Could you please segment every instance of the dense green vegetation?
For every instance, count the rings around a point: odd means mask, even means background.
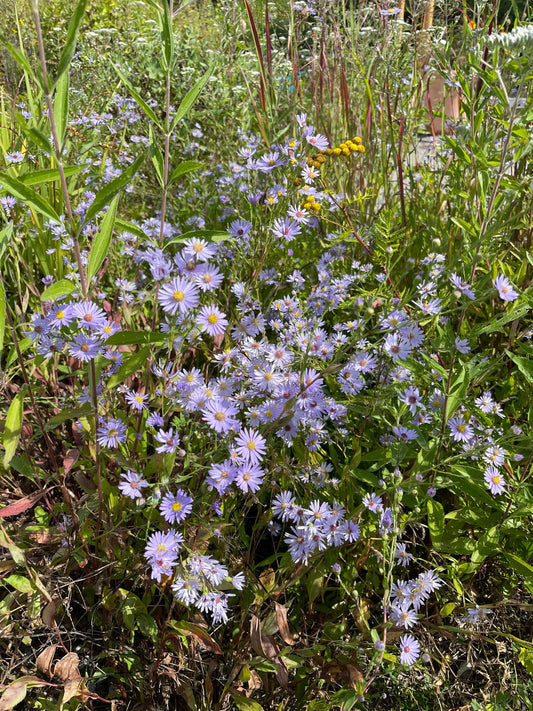
[[[226,710],[531,709],[533,695],[532,270],[533,29],[530,2],[437,3],[430,23],[429,3],[396,8],[348,0],[187,2],[31,0],[3,5],[0,105],[0,362],[2,379],[0,489],[0,709]]]

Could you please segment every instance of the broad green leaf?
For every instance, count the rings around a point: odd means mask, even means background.
[[[107,382],[107,388],[113,388],[121,384],[127,378],[145,365],[150,355],[151,351],[150,346],[145,346],[136,353],[125,359],[123,363],[115,374],[111,376]]]
[[[234,692],[231,692],[231,696],[235,704],[240,711],[264,711],[263,707],[257,702],[252,699],[245,696],[242,696]]]
[[[526,379],[529,382],[533,384],[533,362],[531,359],[517,356],[510,352],[511,351],[506,350],[507,356],[517,365],[518,369]]]
[[[12,401],[7,414],[3,439],[3,444],[5,449],[3,462],[6,469],[15,453],[19,442],[21,433],[23,417],[23,391],[21,388]]]
[[[520,319],[526,315],[529,312],[530,308],[526,302],[513,309],[510,313],[506,313],[499,318],[490,320],[488,324],[473,329],[469,335],[472,338],[476,337],[481,334],[501,331],[503,326],[512,321]]]
[[[170,335],[163,333],[153,333],[149,331],[121,331],[108,338],[105,343],[106,346],[115,345],[130,345],[137,344],[160,343],[166,343]]]
[[[195,84],[184,97],[172,121],[170,128],[171,134],[177,124],[189,111],[192,107],[200,93],[212,74],[214,65],[211,65],[203,77],[199,80]]]
[[[61,155],[63,149],[66,130],[68,122],[69,102],[69,88],[70,82],[69,77],[69,73],[65,72],[57,82],[53,104],[54,119],[55,121],[60,153]]]
[[[205,164],[195,161],[190,161],[184,161],[179,164],[172,172],[169,179],[169,185],[173,183],[177,178],[189,172],[201,169]]]
[[[13,574],[6,577],[3,582],[4,582],[10,585],[18,591],[23,593],[27,593],[31,592],[33,588],[30,580],[21,575],[17,574]]]
[[[58,66],[56,78],[56,84],[63,74],[68,71],[71,62],[74,54],[79,33],[88,0],[80,0],[70,21],[67,33],[67,37],[61,55]]]
[[[444,532],[444,510],[442,504],[432,499],[428,499],[427,503],[428,525],[430,532],[433,545],[437,551],[440,549]]]
[[[58,169],[44,169],[46,170],[33,171],[20,177],[21,182],[28,186],[33,185],[38,185],[49,182],[55,182],[60,180],[60,174]],[[79,166],[69,166],[62,168],[66,177],[69,177],[78,173],[84,169],[84,164]]]
[[[130,81],[118,67],[114,66],[115,71],[133,98],[144,112],[158,127],[162,129],[160,122],[153,110],[142,98],[138,92],[134,88]]]
[[[41,301],[46,302],[54,301],[67,295],[74,291],[77,288],[75,283],[66,278],[58,281],[47,288],[41,295]]]
[[[202,239],[208,241],[217,242],[234,239],[227,231],[207,230],[195,230],[180,235],[168,241],[165,245],[166,247],[174,243],[180,243],[193,238]]]
[[[93,202],[87,211],[85,218],[85,224],[92,220],[105,206],[109,204],[114,197],[131,181],[146,158],[146,152],[138,157],[136,161],[125,170],[122,174],[102,188],[96,195]]]
[[[11,194],[26,204],[55,222],[60,222],[59,217],[55,210],[41,195],[30,188],[21,181],[9,176],[5,173],[0,173],[0,185],[8,189]]]
[[[6,300],[5,291],[3,285],[3,283],[0,279],[0,355],[3,349],[5,329],[6,311]]]
[[[107,255],[111,242],[120,195],[117,195],[112,201],[106,214],[103,220],[99,231],[93,242],[91,249],[88,266],[88,281],[90,282],[96,274]]]
[[[0,232],[0,266],[2,263],[4,253],[9,244],[13,231],[13,222],[9,222]]]
[[[29,337],[27,337],[19,341],[19,350],[21,354],[22,354],[30,348],[33,342]],[[16,349],[13,347],[10,351],[9,355],[6,361],[6,368],[10,367],[13,363],[17,360],[18,356]]]

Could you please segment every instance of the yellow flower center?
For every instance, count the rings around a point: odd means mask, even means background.
[[[182,506],[181,502],[177,501],[175,501],[172,506],[172,510],[176,512],[179,512],[182,508]]]
[[[183,291],[179,290],[173,292],[173,299],[177,302],[181,302],[185,299],[185,295]]]
[[[207,319],[208,323],[212,325],[216,324],[217,323],[219,319],[218,318],[215,314],[210,314]]]

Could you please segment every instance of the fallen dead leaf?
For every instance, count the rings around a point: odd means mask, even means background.
[[[55,644],[46,648],[37,658],[36,662],[36,666],[37,670],[46,675],[50,677],[54,676],[53,675],[52,668],[52,663],[54,658],[55,652],[59,645]]]
[[[35,503],[41,499],[45,492],[44,491],[32,497],[26,497],[10,504],[0,510],[0,517],[4,518],[18,515],[22,513],[35,505]]]
[[[286,644],[293,645],[296,643],[292,636],[288,625],[287,614],[287,609],[282,605],[276,602],[275,604],[276,616],[277,623],[280,634],[283,640]]]
[[[81,675],[78,668],[80,661],[79,656],[75,653],[69,652],[60,660],[56,664],[54,668],[54,675],[61,679],[63,681],[67,682],[81,679]]]
[[[55,628],[55,615],[60,607],[62,603],[61,598],[56,596],[52,598],[52,600],[46,604],[41,613],[41,618],[43,622],[47,627],[51,628]]]

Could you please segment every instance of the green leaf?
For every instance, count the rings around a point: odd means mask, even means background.
[[[56,84],[64,73],[67,72],[74,54],[79,33],[88,0],[80,0],[70,21],[67,33],[67,37],[61,55],[58,65],[56,80]]]
[[[117,230],[119,229],[124,230],[140,238],[140,239],[149,241],[146,234],[139,226],[132,223],[121,218],[117,217],[115,223]]]
[[[115,71],[133,98],[144,112],[158,127],[162,129],[160,122],[153,110],[142,98],[138,92],[134,88],[130,81],[118,67],[114,65]]]
[[[63,422],[70,420],[75,420],[82,417],[86,417],[92,415],[92,409],[85,407],[79,408],[65,410],[49,419],[45,426],[46,431],[54,429]]]
[[[163,2],[162,13],[160,9],[160,13],[159,18],[161,30],[161,35],[163,46],[163,56],[167,70],[171,68],[174,60],[174,38],[172,22],[172,18],[170,15],[169,6],[167,2]]]
[[[149,149],[152,162],[153,163],[160,186],[164,188],[164,162],[163,157],[156,140],[152,126],[149,126]]]
[[[524,303],[519,306],[509,313],[506,313],[499,318],[490,320],[489,323],[481,327],[474,328],[469,335],[469,337],[473,338],[485,333],[491,333],[497,331],[503,331],[502,327],[508,323],[522,318],[529,312],[530,308],[527,303]]]
[[[242,711],[264,711],[263,707],[257,702],[252,699],[245,696],[242,696],[234,692],[230,692],[233,700],[238,709]]]
[[[34,171],[21,176],[20,179],[25,185],[38,185],[49,182],[55,182],[60,180],[60,173],[58,169],[46,169],[44,170]],[[79,166],[68,166],[63,168],[65,177],[69,177],[78,173],[84,169],[84,164]]]
[[[517,365],[518,369],[526,379],[529,382],[533,384],[533,362],[531,359],[517,356],[510,352],[511,351],[505,350],[507,356]]]
[[[189,112],[203,88],[211,76],[215,65],[211,65],[203,77],[201,77],[185,96],[179,106],[170,126],[170,132],[172,132],[179,121]]]
[[[180,235],[168,241],[164,246],[164,248],[174,243],[180,243],[192,238],[196,238],[214,242],[219,242],[233,239],[231,235],[226,231],[206,230],[195,230]]]
[[[446,410],[446,422],[450,418],[459,406],[464,400],[470,384],[470,374],[467,365],[461,369],[456,378],[452,381],[449,394],[447,399]]]
[[[28,579],[21,575],[17,574],[13,574],[6,577],[3,582],[7,583],[18,591],[23,593],[27,593],[31,592],[33,588],[31,583]]]
[[[21,388],[11,403],[6,417],[3,443],[5,450],[3,464],[6,469],[15,453],[19,442],[21,433],[23,417],[23,391]]]
[[[6,297],[3,283],[0,279],[0,355],[3,349],[5,329],[6,311]]]
[[[440,549],[444,532],[444,510],[442,505],[438,502],[430,498],[427,502],[428,524],[433,545],[437,551]]]
[[[166,343],[170,335],[163,333],[155,333],[148,331],[121,331],[108,338],[105,343],[106,346],[115,345],[129,345],[136,344],[159,343]]]
[[[49,139],[41,130],[34,126],[29,126],[26,120],[19,114],[18,114],[16,118],[18,124],[27,137],[31,140],[43,151],[47,154],[51,154],[53,149]],[[26,182],[22,176],[20,180]]]
[[[96,195],[93,202],[87,211],[85,218],[84,224],[86,224],[94,218],[105,206],[109,204],[114,197],[131,181],[146,158],[146,152],[138,157],[136,161],[125,170],[122,174],[102,188]]]
[[[69,100],[69,88],[70,82],[69,77],[69,73],[65,72],[58,81],[56,85],[56,89],[53,104],[53,109],[59,146],[59,153],[61,155],[64,144],[65,135],[68,122]]]
[[[523,577],[530,592],[533,590],[533,566],[523,560],[515,554],[504,552],[505,557],[512,568]]]
[[[0,231],[0,266],[2,263],[3,255],[5,251],[9,244],[13,231],[13,222],[9,222],[4,228],[4,229]]]
[[[96,274],[107,255],[111,242],[120,195],[117,195],[112,201],[106,214],[103,220],[99,231],[92,245],[88,265],[88,281],[90,282]]]
[[[125,360],[118,370],[107,382],[107,388],[113,388],[121,384],[128,377],[145,365],[150,355],[151,351],[150,346],[145,346]]]
[[[29,61],[23,52],[18,49],[5,40],[4,38],[0,37],[0,43],[4,45],[13,58],[25,72],[34,82],[36,84],[43,88],[42,81],[38,80],[33,70]]]
[[[41,301],[46,302],[54,301],[67,295],[74,291],[77,288],[75,283],[74,283],[68,279],[62,279],[47,288],[41,295]]]
[[[11,194],[50,219],[58,223],[60,222],[58,215],[52,206],[39,194],[30,188],[21,181],[9,176],[5,173],[0,173],[0,185],[8,189]]]
[[[172,172],[169,179],[169,185],[173,183],[180,176],[192,171],[198,170],[204,167],[204,164],[199,162],[190,160],[181,162]]]

